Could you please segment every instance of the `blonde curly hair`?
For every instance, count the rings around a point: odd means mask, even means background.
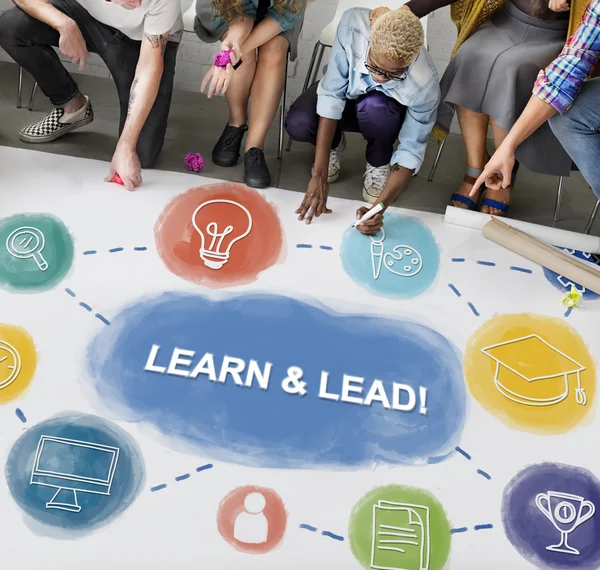
[[[212,0],[213,11],[216,15],[224,18],[227,23],[231,23],[232,21],[243,17],[244,13],[243,7],[244,5],[244,0]],[[294,14],[298,14],[302,11],[308,0],[274,0],[273,5],[280,15],[285,11],[289,11]]]
[[[418,18],[410,10],[398,9],[386,13],[379,17],[373,25],[371,35],[371,49],[373,54],[381,56],[404,67],[408,66],[421,50],[424,44],[424,31]]]

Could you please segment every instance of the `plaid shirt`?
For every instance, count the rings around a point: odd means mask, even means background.
[[[592,0],[587,8],[580,25],[574,34],[567,41],[560,55],[544,70],[540,71],[534,88],[533,93],[556,109],[561,114],[566,112],[570,108],[578,94],[583,83],[593,70],[600,57],[600,0]]]

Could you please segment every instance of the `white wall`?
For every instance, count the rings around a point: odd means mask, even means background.
[[[308,7],[299,46],[299,59],[290,66],[288,85],[288,105],[298,96],[301,91],[314,45],[324,25],[333,18],[338,0],[313,0]],[[215,53],[215,46],[203,44],[194,34],[186,33],[179,51],[176,78],[176,88],[184,90],[194,91],[198,90],[204,73],[208,70],[211,60]],[[441,75],[446,67],[456,36],[456,30],[449,17],[449,8],[445,8],[429,16],[428,37],[431,54]],[[103,77],[110,77],[109,72],[99,57],[95,54],[86,67],[85,73]],[[12,6],[11,0],[0,0],[0,12]],[[9,56],[0,48],[0,60],[10,61]],[[182,0],[184,11],[191,4],[191,0]],[[75,68],[70,62],[65,65],[74,72]]]

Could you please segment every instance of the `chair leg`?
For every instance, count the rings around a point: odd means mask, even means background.
[[[559,179],[556,198],[555,208],[553,218],[553,220],[555,223],[559,221],[559,213],[561,205],[563,195],[564,177],[561,176]]]
[[[430,182],[432,181],[439,163],[443,149],[446,143],[447,138],[446,140],[445,138],[440,145],[430,173],[428,179],[429,183]]]
[[[318,50],[321,45],[319,41],[317,41],[313,50],[307,73],[303,87],[302,92],[303,93],[309,88],[310,80],[313,74],[314,65],[317,57]],[[293,142],[291,138],[290,138],[287,145],[286,150],[290,152]]]
[[[33,87],[32,90],[29,103],[28,108],[31,111],[33,108],[34,101],[36,94],[38,86],[38,82],[35,82]]]
[[[285,113],[287,90],[288,67],[289,65],[289,56],[286,60],[285,73],[280,112],[279,136],[278,143],[278,159],[281,159],[283,154],[284,138],[284,129]]]
[[[597,200],[589,220],[588,222],[584,233],[589,234],[593,225],[597,214],[600,207],[600,200]]]
[[[20,65],[19,68],[18,87],[17,108],[21,108],[22,94],[23,73],[23,69]]]

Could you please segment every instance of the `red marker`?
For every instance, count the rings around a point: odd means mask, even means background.
[[[113,182],[118,183],[116,184],[124,185],[124,183],[118,173],[115,173],[113,177]]]

